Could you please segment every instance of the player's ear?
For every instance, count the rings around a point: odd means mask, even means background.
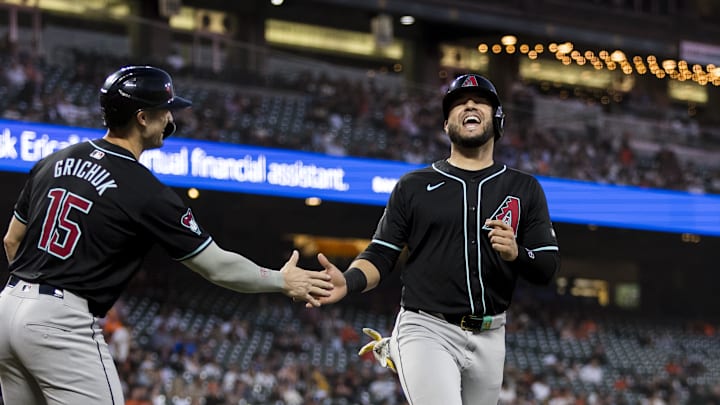
[[[135,118],[138,124],[142,126],[148,125],[147,124],[148,116],[147,111],[140,109],[135,114]]]

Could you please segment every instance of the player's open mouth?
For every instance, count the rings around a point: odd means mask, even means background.
[[[480,125],[481,121],[479,117],[474,115],[470,115],[466,117],[465,117],[463,121],[463,125],[464,127],[469,129],[473,129]]]

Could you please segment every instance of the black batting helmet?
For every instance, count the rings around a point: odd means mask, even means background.
[[[126,66],[108,76],[100,91],[100,104],[105,126],[111,128],[125,125],[136,112],[145,109],[168,109],[172,110],[186,108],[192,105],[191,101],[175,95],[170,75],[162,69],[150,66]]]
[[[459,76],[453,80],[443,98],[443,108],[444,120],[448,119],[449,112],[454,101],[463,95],[470,93],[476,93],[487,99],[493,105],[493,126],[495,134],[495,142],[502,136],[505,116],[496,88],[488,79],[480,75],[474,74],[466,74]]]

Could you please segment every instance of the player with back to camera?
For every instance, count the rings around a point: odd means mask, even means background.
[[[403,249],[407,247],[408,253],[401,275],[403,287],[401,305],[391,337],[384,338],[370,328],[363,331],[374,338],[360,352],[372,351],[381,364],[396,370],[408,402],[413,405],[458,405],[497,404],[502,381],[505,356],[505,330],[506,314],[519,276],[534,284],[548,284],[558,271],[560,263],[558,244],[551,224],[546,198],[539,182],[530,175],[493,161],[494,144],[502,135],[505,115],[494,85],[482,75],[467,74],[458,77],[452,82],[443,98],[444,129],[451,141],[450,157],[404,175],[395,186],[370,244],[343,273],[322,254],[317,255],[320,263],[331,276],[335,287],[330,296],[318,298],[322,304],[336,303],[348,294],[372,290],[394,268]]]
[[[43,159],[34,166],[16,204],[4,241],[10,274],[8,283],[0,294],[0,384],[6,404],[124,404],[120,380],[96,319],[106,314],[140,266],[145,254],[156,242],[173,258],[217,285],[244,293],[279,292],[312,305],[320,305],[315,297],[324,297],[333,286],[324,272],[302,270],[297,265],[299,255],[296,250],[279,271],[261,267],[239,254],[221,249],[195,219],[192,212],[174,191],[160,182],[138,159],[143,151],[162,146],[165,138],[175,131],[172,111],[192,106],[190,101],[174,95],[171,77],[163,70],[149,66],[126,66],[108,76],[100,91],[100,103],[107,131],[104,137],[70,146]]]

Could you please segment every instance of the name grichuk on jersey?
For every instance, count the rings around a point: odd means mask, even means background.
[[[542,284],[549,282],[556,272],[559,253],[557,240],[550,219],[545,195],[538,181],[529,174],[497,164],[479,171],[467,171],[452,166],[444,160],[404,175],[396,185],[371,242],[393,250],[396,258],[406,245],[409,252],[402,272],[403,287],[402,306],[447,314],[495,315],[505,311],[510,303],[517,278],[522,277],[533,283]],[[519,248],[519,257],[513,262],[505,262],[493,248],[487,235],[490,229],[484,226],[485,219],[501,220],[513,228]]]
[[[8,269],[11,273],[24,280],[42,282],[70,291],[87,299],[92,313],[97,316],[103,316],[115,302],[131,278],[139,269],[146,253],[157,242],[176,260],[185,260],[197,254],[210,244],[212,239],[197,223],[191,211],[174,191],[163,184],[127,150],[102,139],[98,139],[70,146],[43,159],[34,166],[14,208],[14,216],[27,227],[27,233]]]

